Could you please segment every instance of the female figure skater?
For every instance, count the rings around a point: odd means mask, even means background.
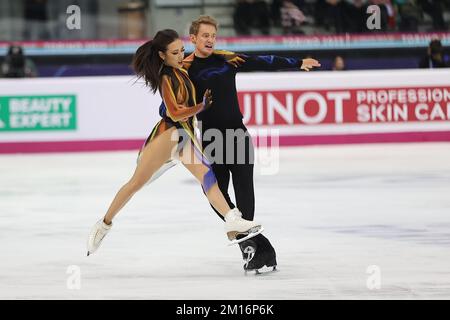
[[[88,256],[97,250],[103,239],[112,227],[112,221],[115,216],[139,189],[148,182],[152,182],[179,160],[193,175],[201,183],[204,192],[211,204],[225,219],[225,230],[229,239],[233,243],[239,243],[260,233],[263,229],[260,224],[243,219],[238,209],[231,209],[219,188],[214,174],[209,164],[203,154],[194,134],[194,116],[211,106],[212,98],[209,89],[205,92],[202,103],[197,103],[195,89],[186,72],[182,67],[184,52],[183,42],[179,38],[175,30],[166,29],[158,32],[152,40],[147,42],[138,48],[133,59],[133,67],[139,78],[143,78],[154,94],[158,89],[166,106],[162,112],[162,118],[155,126],[139,152],[137,166],[132,177],[117,193],[104,217],[95,224],[88,239]],[[236,240],[237,234],[246,236]]]

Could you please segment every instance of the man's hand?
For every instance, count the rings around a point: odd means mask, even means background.
[[[310,71],[310,69],[314,68],[315,67],[319,67],[322,65],[316,60],[311,58],[307,58],[302,60],[301,70]]]

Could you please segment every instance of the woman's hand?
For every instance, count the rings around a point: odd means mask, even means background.
[[[203,101],[203,110],[205,110],[211,107],[212,103],[213,103],[211,90],[209,89],[207,89],[204,94]]]
[[[307,59],[303,59],[302,62],[301,69],[307,71],[311,71],[309,70],[315,67],[319,67],[322,65],[317,60],[310,58],[305,58]]]
[[[203,106],[201,110],[197,112],[201,112],[211,107],[212,103],[213,103],[211,91],[210,89],[207,89],[204,94],[203,100],[202,103]],[[181,122],[185,122],[189,120],[189,117],[178,120]]]

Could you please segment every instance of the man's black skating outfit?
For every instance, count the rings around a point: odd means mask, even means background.
[[[235,207],[228,193],[228,189],[231,173],[235,193],[236,205],[242,213],[244,219],[253,220],[255,207],[254,187],[253,183],[254,155],[253,144],[245,126],[242,121],[243,117],[239,106],[235,80],[237,72],[256,71],[272,71],[292,69],[299,70],[302,63],[301,59],[272,56],[248,56],[225,51],[215,51],[212,55],[206,58],[199,58],[192,54],[184,60],[191,80],[196,88],[197,94],[197,101],[201,101],[206,90],[211,88],[213,103],[211,108],[197,115],[202,136],[202,142],[204,150],[214,141],[206,141],[205,134],[210,129],[218,130],[222,133],[224,146],[222,155],[212,154],[216,158],[223,159],[216,162],[212,161],[212,167],[217,179],[219,187],[230,207]],[[260,269],[265,266],[276,268],[276,254],[274,249],[267,238],[260,234],[253,238],[242,242],[240,246],[245,263],[244,267],[246,271]],[[226,143],[226,129],[233,129],[236,137]],[[239,151],[241,146],[245,146],[245,161],[241,162],[243,155]],[[223,217],[213,208],[221,218]]]

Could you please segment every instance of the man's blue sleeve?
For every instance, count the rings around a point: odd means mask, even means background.
[[[290,70],[300,70],[302,63],[302,59],[298,58],[287,58],[273,55],[251,56],[238,54],[245,60],[239,67],[238,71],[267,71]]]

